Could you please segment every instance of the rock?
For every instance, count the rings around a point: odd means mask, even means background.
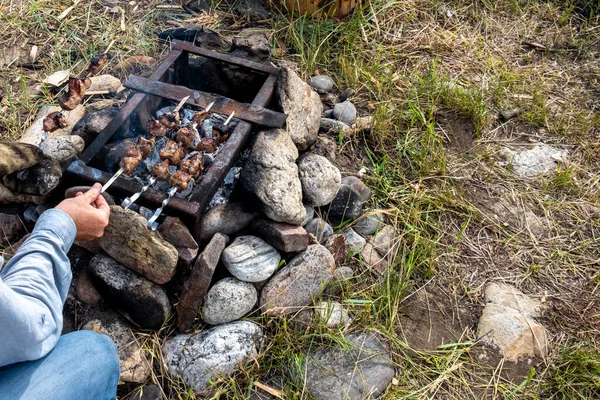
[[[333,234],[333,228],[326,222],[320,218],[313,218],[305,227],[306,231],[310,234],[316,238],[317,242],[322,244],[326,242],[329,237]]]
[[[510,150],[506,150],[507,156],[512,167],[514,174],[518,177],[525,179],[532,179],[550,172],[554,170],[557,166],[559,161],[564,161],[568,153],[552,146],[542,143],[536,143],[532,149],[521,150],[517,152]]]
[[[171,217],[169,215],[159,227],[158,231],[165,240],[173,245],[177,250],[179,256],[179,260],[182,265],[187,267],[193,262],[197,255],[199,247],[187,227],[183,224],[179,218]]]
[[[127,397],[126,400],[163,400],[163,396],[159,387],[153,384],[145,385],[138,389],[138,390]]]
[[[264,1],[260,0],[240,0],[235,3],[233,10],[236,14],[245,18],[249,18],[250,21],[263,21],[269,19],[271,15],[271,11],[269,9],[266,5]]]
[[[304,203],[314,206],[323,206],[329,204],[335,197],[340,187],[341,181],[341,174],[338,168],[334,166],[331,162],[324,157],[313,153],[306,153],[299,159],[298,166],[299,175],[302,187]]]
[[[367,398],[376,398],[383,393],[396,374],[394,366],[391,362],[389,354],[380,337],[372,333],[361,331],[348,334],[345,338],[347,345],[343,347],[339,344],[310,351],[306,359],[306,376],[305,383],[306,387],[315,400],[359,400]]]
[[[316,75],[318,76],[311,77],[308,82],[311,87],[318,93],[321,94],[330,92],[334,88],[335,83],[331,77],[324,75]]]
[[[339,302],[332,301],[330,302],[322,302],[315,307],[315,313],[317,317],[317,320],[325,324],[329,328],[338,328],[347,329],[351,324],[353,320],[348,313]]]
[[[121,81],[117,78],[111,75],[107,74],[97,75],[90,78],[91,82],[91,86],[87,89],[86,93],[91,92],[103,92],[116,93],[121,86]]]
[[[241,174],[241,182],[246,192],[252,194],[260,201],[263,213],[275,221],[298,225],[302,223],[306,215],[302,199],[301,183],[298,177],[298,168],[295,162],[298,157],[298,152],[287,133],[279,129],[258,132],[250,156]]]
[[[120,109],[116,107],[110,107],[94,112],[89,112],[74,126],[72,134],[83,138],[87,147],[96,137],[112,120],[116,115],[120,113]],[[117,136],[119,131],[116,131]]]
[[[343,290],[348,288],[349,282],[355,275],[354,270],[350,267],[347,266],[337,267],[334,273],[333,278],[329,284],[326,288],[324,293],[330,296],[336,296],[340,294]]]
[[[306,216],[301,225],[302,226],[304,227],[307,223],[311,221],[314,217],[315,212],[313,207],[305,204],[304,207],[306,212]]]
[[[119,318],[110,321],[106,316],[104,321],[97,319],[89,321],[81,328],[85,330],[92,330],[110,337],[116,345],[118,352],[120,372],[120,380],[127,382],[141,383],[145,382],[150,378],[152,367],[152,362],[148,354],[141,346],[142,339],[137,337],[133,333],[130,327],[127,323]]]
[[[516,117],[521,113],[521,109],[517,108],[514,109],[504,110],[499,113],[499,117],[501,121],[505,122]]]
[[[381,213],[376,213],[374,214],[370,214],[362,217],[353,224],[352,227],[355,231],[364,237],[374,234],[377,230],[382,228],[384,220],[384,215]]]
[[[63,165],[66,168],[71,162],[75,160],[84,149],[85,145],[84,140],[78,136],[68,135],[70,136],[60,136],[48,138],[40,146],[44,153]]]
[[[248,321],[237,321],[232,323],[215,327],[195,335],[187,334],[178,335],[166,342],[163,347],[163,361],[168,372],[174,377],[180,378],[199,395],[204,396],[210,395],[214,389],[209,383],[219,375],[224,376],[232,376],[239,364],[245,364],[252,358],[258,355],[263,336],[262,329],[257,325]]]
[[[336,104],[333,109],[333,116],[336,120],[341,121],[351,126],[356,120],[357,116],[357,112],[355,107],[352,103],[348,101],[344,101],[344,102]]]
[[[129,139],[125,139],[120,141],[112,142],[103,146],[99,151],[97,156],[90,162],[90,166],[94,167],[113,174],[119,169],[120,160],[125,157],[128,150],[131,146],[135,146],[136,141]]]
[[[17,173],[10,174],[2,177],[2,184],[11,191],[16,193],[27,194],[33,196],[44,196],[51,192],[60,182],[62,176],[62,172],[60,164],[45,154],[39,163],[27,169],[24,175]]]
[[[260,306],[263,312],[275,315],[284,315],[297,311],[301,308],[311,304],[316,297],[320,295],[323,289],[332,278],[335,265],[333,257],[325,247],[317,244],[310,246],[294,258],[284,267],[277,272],[262,289],[260,297]]]
[[[394,228],[388,225],[384,225],[370,240],[371,243],[376,250],[382,255],[387,255],[393,247],[396,240],[396,237]]]
[[[25,227],[19,216],[14,214],[10,214],[0,213],[0,245],[5,246],[19,239],[23,235],[25,234]]]
[[[44,157],[43,151],[36,146],[30,144],[5,141],[0,141],[0,176],[4,176],[32,167],[40,162]]]
[[[337,152],[337,145],[336,141],[326,136],[318,135],[317,141],[313,150],[311,151],[315,154],[321,155],[326,158],[330,161],[335,161]]]
[[[371,116],[364,116],[362,117],[358,117],[355,122],[353,128],[354,126],[354,130],[358,132],[363,131],[371,131],[371,130],[373,126],[373,117]]]
[[[229,272],[238,279],[245,282],[259,282],[264,281],[271,277],[279,265],[281,257],[277,250],[260,238],[253,236],[240,236],[233,241],[223,252],[222,258],[224,264]]]
[[[65,199],[67,198],[71,198],[75,197],[78,192],[80,192],[84,193],[90,190],[92,186],[76,186],[69,188],[65,191],[65,196],[64,194]],[[105,191],[102,195],[108,204],[109,206],[116,205],[116,204],[112,196],[106,192]]]
[[[224,278],[212,286],[204,300],[201,313],[203,321],[211,325],[218,325],[234,321],[243,317],[251,311],[257,302],[258,294],[254,286],[250,283],[241,281],[235,278]]]
[[[226,246],[229,240],[227,236],[220,233],[216,233],[196,260],[183,287],[180,299],[177,305],[178,323],[178,329],[183,332],[189,329],[192,325],[204,297],[208,291],[214,272],[222,253]]]
[[[354,95],[355,91],[351,88],[346,88],[339,96],[340,102],[344,102],[345,101],[349,98]]]
[[[527,296],[511,285],[500,283],[490,283],[486,288],[485,293],[486,303],[479,321],[477,329],[477,335],[484,344],[497,346],[501,354],[509,361],[517,361],[521,359],[546,356],[547,350],[547,337],[545,328],[532,318],[540,316],[539,309],[540,303]]]
[[[148,229],[146,219],[133,211],[124,209],[119,206],[111,206],[110,221],[98,243],[105,252],[118,261],[156,283],[161,284],[169,282],[174,274],[178,259],[178,251],[174,246],[160,237],[158,233]]]
[[[142,328],[155,330],[159,329],[170,314],[170,306],[168,298],[163,288],[135,273],[108,256],[99,254],[93,257],[90,261],[88,268],[92,282],[105,299],[134,323]]]
[[[278,106],[288,117],[286,123],[287,131],[295,144],[299,150],[305,150],[316,141],[322,109],[322,105],[319,95],[315,92],[293,71],[289,67],[285,67],[280,70],[277,82],[276,91],[276,97]]]
[[[351,228],[347,228],[342,231],[342,236],[343,234],[345,240],[345,244],[349,253],[356,254],[361,252],[366,243],[366,241],[363,237],[359,235]]]
[[[339,97],[336,95],[332,93],[323,93],[325,94],[320,94],[320,97],[321,101],[325,107],[333,107],[340,102]],[[330,109],[331,112],[326,115],[323,115],[326,113],[322,113],[322,116],[328,118],[333,118],[333,109]]]
[[[267,219],[262,218],[256,220],[252,223],[251,228],[255,233],[276,249],[286,253],[298,252],[307,248],[310,242],[310,238],[305,229],[301,226],[275,222]]]
[[[333,115],[333,109],[327,109],[329,110],[324,110],[322,114],[322,118],[328,119],[332,119]],[[321,128],[321,125],[320,126]]]
[[[217,205],[206,212],[201,221],[199,227],[200,238],[204,241],[206,241],[213,237],[215,233],[219,232],[226,235],[230,235],[238,232],[246,227],[257,217],[259,213],[255,211],[247,209],[242,203],[227,203]]]
[[[84,115],[86,110],[84,106],[80,104],[74,110],[66,111],[57,106],[42,106],[34,121],[24,133],[18,142],[29,143],[29,144],[38,145],[42,141],[43,131],[43,119],[49,114],[56,111],[61,111],[65,117],[67,122],[67,126],[50,133],[47,137],[70,135],[74,127],[77,123]]]
[[[354,220],[360,217],[363,213],[362,208],[363,204],[369,199],[370,191],[362,182],[359,178],[352,176],[347,176],[342,179],[339,191],[329,207],[327,213],[327,219],[336,225],[344,221],[350,220]]]
[[[386,271],[388,264],[384,257],[382,257],[379,253],[373,246],[371,242],[367,242],[363,248],[361,252],[361,256],[364,263],[368,266],[370,270],[380,275],[384,275]]]
[[[102,298],[101,295],[93,284],[86,268],[80,274],[76,284],[76,294],[78,299],[84,303],[92,305],[98,304]]]
[[[345,135],[353,134],[353,129],[347,124],[341,121],[329,118],[321,118],[320,120],[319,131],[324,133],[328,133],[338,135],[341,133]]]

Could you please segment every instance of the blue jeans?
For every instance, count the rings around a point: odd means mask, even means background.
[[[112,400],[116,398],[116,391],[120,372],[116,347],[109,337],[87,330],[74,332],[61,336],[53,350],[44,357],[38,360],[18,363],[0,368],[0,400]]]

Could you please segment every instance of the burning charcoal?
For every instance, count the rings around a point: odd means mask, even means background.
[[[169,160],[172,165],[178,165],[185,156],[186,154],[185,150],[181,144],[179,144],[172,140],[168,140],[164,147],[159,152],[161,159],[165,160],[165,159]]]
[[[68,124],[66,119],[62,112],[53,112],[48,114],[43,121],[43,130],[46,132],[52,132],[56,130],[61,128],[65,128]]]
[[[155,145],[155,138],[151,136],[150,140],[143,137],[139,137],[138,140],[137,145],[142,155],[142,158],[144,158],[148,155]]]
[[[148,133],[153,136],[156,137],[162,137],[166,135],[167,131],[167,127],[157,120],[150,120],[148,124]]]
[[[210,113],[206,111],[203,110],[201,111],[196,112],[192,118],[192,123],[194,123],[198,125],[196,126],[200,126],[204,121],[210,117]]]
[[[164,114],[158,118],[159,122],[169,129],[176,129],[179,125],[179,113],[175,113],[169,112]]]
[[[100,53],[96,55],[91,59],[90,64],[88,68],[88,73],[92,74],[93,75],[97,74],[104,66],[105,64],[108,59],[108,53]]]
[[[213,138],[202,138],[199,142],[196,148],[197,151],[200,151],[208,153],[212,153],[216,151],[216,148],[217,144],[215,139]]]
[[[197,179],[203,169],[204,165],[204,153],[199,152],[185,160],[180,163],[180,169],[185,172],[191,175],[195,179]]]
[[[77,78],[69,78],[68,85],[68,91],[66,95],[62,96],[59,100],[59,104],[63,109],[68,110],[72,110],[76,108],[81,102],[86,91],[86,83],[82,80]]]
[[[163,161],[155,164],[152,169],[151,174],[153,176],[157,178],[158,180],[165,181],[168,177],[170,173],[169,162],[169,160],[165,160]]]
[[[192,128],[188,127],[182,127],[184,128],[180,128],[177,132],[176,137],[177,142],[181,143],[185,148],[189,148],[191,144],[195,137],[196,133]]]
[[[189,183],[192,177],[191,175],[187,173],[180,170],[177,170],[171,177],[169,181],[170,186],[173,187],[177,187],[178,192],[181,192],[187,189]]]

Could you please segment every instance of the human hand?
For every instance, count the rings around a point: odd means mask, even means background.
[[[74,198],[65,199],[55,207],[65,212],[73,219],[77,229],[76,240],[92,240],[100,237],[104,234],[104,229],[109,223],[110,208],[101,193],[102,186],[97,182],[86,193],[78,192]]]

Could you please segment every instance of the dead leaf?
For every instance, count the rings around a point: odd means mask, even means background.
[[[45,78],[42,82],[44,84],[56,87],[60,86],[65,83],[68,79],[70,75],[70,70],[62,70],[56,72],[49,76]]]
[[[522,44],[528,46],[535,48],[544,50],[548,48],[544,45],[538,42],[535,42],[523,41]]]
[[[334,258],[336,265],[343,263],[345,259],[346,255],[345,243],[345,239],[343,235],[338,235],[333,241],[330,249]]]

